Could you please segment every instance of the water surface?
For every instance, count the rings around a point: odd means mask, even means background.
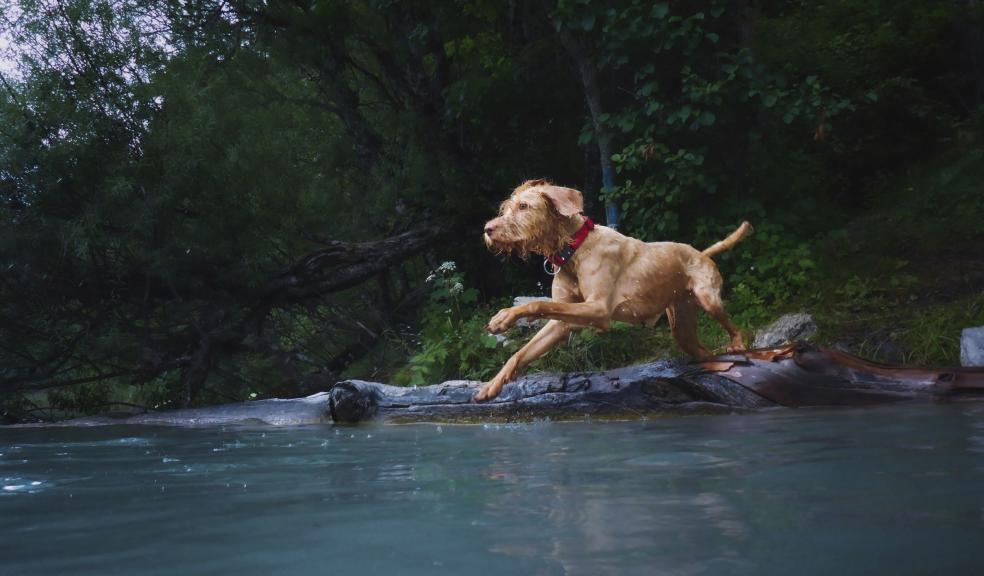
[[[0,429],[0,575],[411,574],[661,574],[675,575],[984,574],[984,406],[937,405],[854,410],[780,411],[754,415],[688,417],[625,423],[536,423],[519,425],[172,429],[124,426],[83,429]]]

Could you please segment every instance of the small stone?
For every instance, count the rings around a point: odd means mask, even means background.
[[[807,313],[785,314],[768,326],[757,332],[753,346],[755,348],[765,348],[774,347],[801,340],[807,340],[817,333],[817,326],[811,315]]]
[[[984,326],[964,328],[961,335],[961,356],[960,360],[962,366],[984,366]]]

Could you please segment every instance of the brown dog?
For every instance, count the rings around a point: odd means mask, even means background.
[[[510,358],[494,378],[482,387],[474,397],[477,402],[496,397],[505,383],[513,379],[529,364],[566,339],[573,330],[588,327],[604,332],[613,320],[637,324],[654,323],[666,312],[674,339],[685,353],[700,359],[712,356],[697,338],[697,309],[702,308],[728,331],[731,339],[729,352],[744,349],[743,334],[732,323],[722,304],[720,294],[722,279],[711,257],[729,249],[744,238],[753,228],[746,221],[732,234],[702,252],[688,245],[669,242],[644,242],[621,234],[606,226],[594,226],[582,215],[583,201],[580,191],[554,185],[544,180],[531,180],[521,184],[501,206],[499,216],[485,224],[484,239],[489,248],[524,256],[532,252],[548,258],[557,271],[552,284],[550,301],[537,301],[500,310],[485,327],[491,333],[502,333],[522,317],[546,318],[550,321],[522,348]],[[578,245],[573,253],[568,247],[573,238]]]

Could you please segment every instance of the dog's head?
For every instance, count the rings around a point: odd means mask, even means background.
[[[484,230],[484,241],[489,248],[500,252],[516,254],[524,257],[532,252],[546,256],[554,253],[563,247],[571,233],[571,229],[581,225],[578,216],[583,210],[583,199],[581,193],[574,189],[554,185],[546,180],[541,179],[526,181],[515,189],[510,196],[500,205],[499,216],[486,223]]]

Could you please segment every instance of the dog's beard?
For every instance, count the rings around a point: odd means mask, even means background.
[[[530,250],[523,241],[511,241],[491,238],[486,234],[483,239],[488,249],[498,254],[509,256],[517,256],[523,259],[527,259],[530,252]]]
[[[487,233],[483,237],[484,241],[488,248],[498,254],[503,254],[507,256],[517,256],[524,260],[528,260],[531,254],[537,254],[545,257],[558,251],[565,245],[568,236],[559,222],[551,222],[547,223],[535,223],[527,225],[509,225],[502,231],[507,233],[493,239]]]

